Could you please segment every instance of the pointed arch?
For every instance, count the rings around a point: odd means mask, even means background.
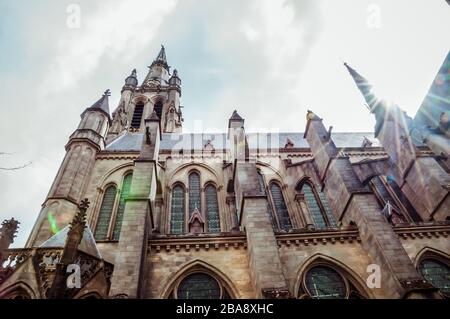
[[[175,182],[178,180],[174,180],[174,177],[178,175],[181,171],[187,168],[188,168],[189,174],[191,171],[195,171],[200,172],[199,168],[202,168],[206,170],[213,176],[214,176],[214,182],[218,184],[219,180],[220,180],[219,176],[215,170],[211,167],[210,166],[203,163],[187,163],[179,166],[178,166],[176,170],[170,174],[167,178],[168,184],[170,184]]]
[[[359,276],[356,272],[346,265],[340,261],[334,258],[320,253],[316,253],[311,256],[306,260],[303,263],[299,268],[295,277],[295,281],[293,285],[294,292],[294,296],[297,298],[302,297],[298,294],[302,289],[305,277],[308,271],[314,267],[319,266],[323,266],[328,267],[336,271],[356,289],[358,294],[365,298],[372,298],[373,294],[368,290],[364,279]]]
[[[429,246],[425,246],[417,253],[413,261],[413,262],[416,267],[418,266],[420,261],[426,258],[430,258],[443,259],[450,263],[450,255],[440,250],[433,248]]]
[[[0,294],[0,299],[36,299],[38,295],[33,290],[28,284],[22,281],[18,281],[20,282],[15,283],[1,291]]]
[[[129,168],[127,169],[126,169],[122,176],[124,176],[128,174],[133,171],[134,164],[131,160],[130,162],[117,166],[113,168],[103,175],[103,176],[98,184],[98,186],[102,188],[103,189],[105,189],[111,181],[110,177],[115,173],[125,168]],[[116,181],[119,182],[121,181]]]
[[[214,266],[199,259],[195,259],[183,265],[180,269],[170,276],[170,277],[163,286],[163,288],[160,294],[160,298],[166,299],[170,298],[173,291],[182,280],[191,274],[198,273],[204,273],[216,279],[223,287],[231,299],[236,299],[240,298],[239,292],[234,285],[230,279],[220,270]]]

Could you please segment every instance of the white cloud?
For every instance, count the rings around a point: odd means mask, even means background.
[[[68,36],[60,39],[57,44],[57,56],[49,74],[44,80],[42,90],[46,93],[57,90],[66,89],[76,85],[78,81],[84,78],[96,70],[102,58],[107,58],[112,61],[116,59],[131,61],[133,57],[155,37],[161,24],[167,15],[175,8],[176,0],[156,1],[139,0],[133,1],[131,6],[130,1],[122,0],[115,2],[102,2],[94,13],[84,12],[81,5],[81,29],[71,29]]]

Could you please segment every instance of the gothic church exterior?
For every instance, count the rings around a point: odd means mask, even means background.
[[[352,80],[363,95],[376,120],[375,133],[332,133],[317,115],[308,110],[306,128],[298,128],[303,133],[246,133],[244,120],[235,110],[228,121],[227,131],[222,134],[182,134],[181,81],[177,71],[171,72],[163,46],[144,81],[139,85],[135,69],[125,80],[119,104],[111,116],[108,99],[109,91],[81,114],[81,121],[66,145],[66,154],[24,249],[9,249],[19,224],[13,219],[4,221],[0,230],[0,298],[180,298],[446,298],[450,296],[450,129],[450,54],[448,55],[416,117],[411,119],[398,107],[374,96],[367,80],[346,64]],[[72,274],[73,264],[79,267],[79,282],[69,288],[67,278]],[[379,281],[373,274],[382,274]]]

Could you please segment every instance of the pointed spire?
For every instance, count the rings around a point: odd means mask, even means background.
[[[86,112],[89,111],[98,110],[104,113],[108,116],[108,119],[110,119],[109,106],[109,96],[112,94],[108,88],[104,93],[101,98],[90,107],[85,110],[81,115],[82,118]]]
[[[153,62],[151,66],[158,64],[163,65],[161,66],[165,67],[168,71],[170,67],[168,65],[165,51],[165,47],[162,45],[161,44],[161,48],[156,58]]]
[[[133,69],[131,74],[125,79],[125,83],[124,87],[130,87],[134,88],[135,87],[138,85],[137,73],[136,69]]]
[[[243,118],[238,114],[236,110],[234,110],[231,117],[230,116],[230,120],[243,120]]]
[[[355,83],[362,94],[367,103],[371,110],[373,110],[377,105],[379,101],[373,93],[372,90],[372,86],[368,81],[368,80],[361,75],[355,70],[351,67],[345,62],[344,61],[344,66],[345,66],[352,77]]]

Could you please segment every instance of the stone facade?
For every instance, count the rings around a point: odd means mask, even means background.
[[[138,85],[136,69],[125,80],[118,107],[110,117],[108,91],[82,114],[81,122],[66,144],[67,152],[25,247],[21,249],[9,249],[17,226],[16,221],[5,221],[0,231],[0,298],[188,298],[203,297],[226,298],[444,298],[449,296],[450,250],[450,179],[448,163],[449,125],[441,121],[437,131],[426,131],[418,124],[412,130],[407,116],[396,106],[390,107],[373,97],[364,78],[347,65],[350,73],[376,118],[375,136],[371,133],[331,133],[318,115],[308,111],[305,133],[251,134],[245,132],[244,119],[235,111],[229,120],[227,134],[182,134],[181,81],[176,70],[171,73],[163,46],[142,84]],[[68,288],[63,283],[68,275],[65,271],[70,264],[80,265],[83,280],[80,287]],[[417,142],[417,131],[428,136]],[[436,140],[446,141],[436,148]]]

